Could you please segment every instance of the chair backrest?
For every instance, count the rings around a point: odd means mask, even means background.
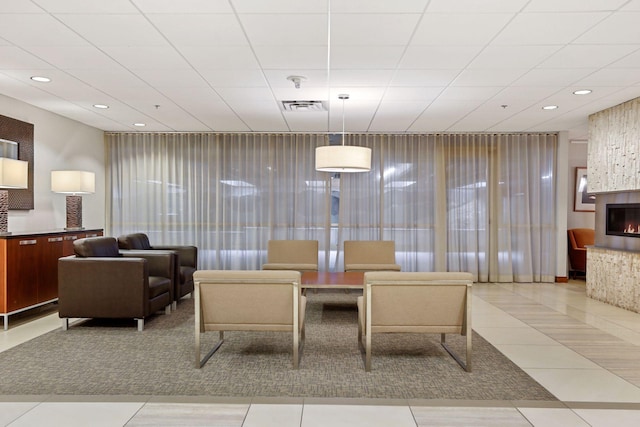
[[[370,316],[371,332],[417,332],[462,333],[470,319],[470,302],[473,277],[470,273],[444,272],[369,272],[364,274],[364,301]]]
[[[588,228],[576,228],[567,230],[568,235],[569,237],[570,247],[575,248],[583,248],[586,246],[594,245],[595,241],[595,230]]]
[[[395,255],[395,241],[371,240],[369,241],[344,241],[344,261],[345,271],[362,270],[395,270],[399,271],[400,267],[396,264]]]
[[[303,314],[300,310],[301,289],[300,284],[301,274],[296,271],[246,271],[198,270],[194,275],[196,291],[196,311],[200,313],[201,330],[251,330],[294,331],[294,325],[299,327],[299,322],[294,322],[294,314],[299,320]]]
[[[296,264],[318,264],[318,240],[268,240],[267,263]]]
[[[74,241],[74,252],[77,257],[119,257],[120,255],[117,240],[112,237],[107,237],[100,236],[96,237],[82,238]]]
[[[133,234],[123,235],[118,237],[118,244],[121,249],[134,249],[145,250],[152,249],[147,235],[143,233],[131,233]]]

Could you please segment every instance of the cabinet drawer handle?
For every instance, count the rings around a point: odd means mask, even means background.
[[[64,240],[76,240],[77,238],[77,236],[73,235],[69,235],[71,236],[64,236]]]
[[[62,237],[50,237],[52,238],[48,238],[48,242],[59,242],[63,240]]]
[[[37,242],[37,240],[33,239],[35,240],[23,240],[19,241],[19,245],[35,245]]]

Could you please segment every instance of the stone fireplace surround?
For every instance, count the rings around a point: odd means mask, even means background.
[[[586,292],[589,297],[626,309],[640,313],[640,239],[628,236],[606,235],[606,204],[635,204],[640,203],[640,190],[615,193],[601,193],[596,196],[596,210],[595,245],[587,250],[587,271]]]

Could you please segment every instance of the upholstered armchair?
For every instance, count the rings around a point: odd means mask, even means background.
[[[595,239],[595,230],[587,228],[576,228],[567,230],[568,238],[568,250],[570,265],[570,270],[575,277],[576,273],[579,272],[586,274],[587,268],[587,251],[586,246],[594,245]]]
[[[396,264],[395,255],[395,241],[388,241],[375,240],[371,241],[344,241],[344,272],[355,271],[401,271],[400,265]]]
[[[168,252],[148,253],[144,255],[120,253],[116,239],[112,237],[94,237],[74,240],[74,255],[58,259],[58,306],[63,330],[67,330],[69,325],[68,318],[132,318],[137,320],[138,330],[142,331],[147,317],[164,308],[166,314],[170,313],[172,298],[174,268],[172,255]]]
[[[357,298],[358,316],[358,339],[360,346],[364,346],[366,371],[371,371],[372,334],[381,333],[439,333],[441,345],[466,371],[471,372],[472,366],[471,290],[474,279],[470,273],[453,272],[369,272],[364,274],[364,284],[363,295]],[[464,361],[446,345],[445,334],[458,334],[466,336],[466,356]]]
[[[318,271],[318,240],[268,240],[267,263],[263,264],[262,270],[291,270],[303,272],[306,271]]]
[[[133,233],[118,237],[118,244],[120,249],[127,250],[166,250],[174,252],[176,259],[175,263],[176,269],[174,282],[175,286],[173,293],[174,298],[173,307],[175,310],[177,301],[188,294],[192,294],[194,288],[193,275],[197,268],[197,260],[198,250],[196,246],[182,245],[169,245],[151,246],[148,236],[143,233]]]
[[[273,331],[292,333],[292,360],[294,369],[298,369],[299,359],[299,350],[304,340],[304,323],[306,299],[302,294],[300,285],[301,273],[296,271],[233,271],[199,270],[194,274],[195,288],[195,360],[197,368],[201,368],[223,343],[225,331]],[[207,331],[219,331],[219,340],[201,361],[201,337]]]

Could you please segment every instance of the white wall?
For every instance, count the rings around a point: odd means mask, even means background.
[[[588,143],[579,143],[573,142],[569,145],[568,168],[568,189],[567,198],[568,202],[567,217],[567,229],[578,228],[590,228],[595,229],[595,212],[574,212],[575,192],[575,172],[577,167],[587,167]],[[589,174],[589,169],[586,170]]]
[[[0,95],[0,114],[12,118],[34,124],[34,209],[27,211],[9,210],[9,229],[12,233],[61,230],[66,226],[65,199],[63,194],[52,193],[50,189],[50,174],[51,170],[75,169],[95,172],[96,180],[96,193],[83,196],[83,227],[88,228],[104,228],[105,222],[105,155],[103,131],[57,115],[5,96]]]

